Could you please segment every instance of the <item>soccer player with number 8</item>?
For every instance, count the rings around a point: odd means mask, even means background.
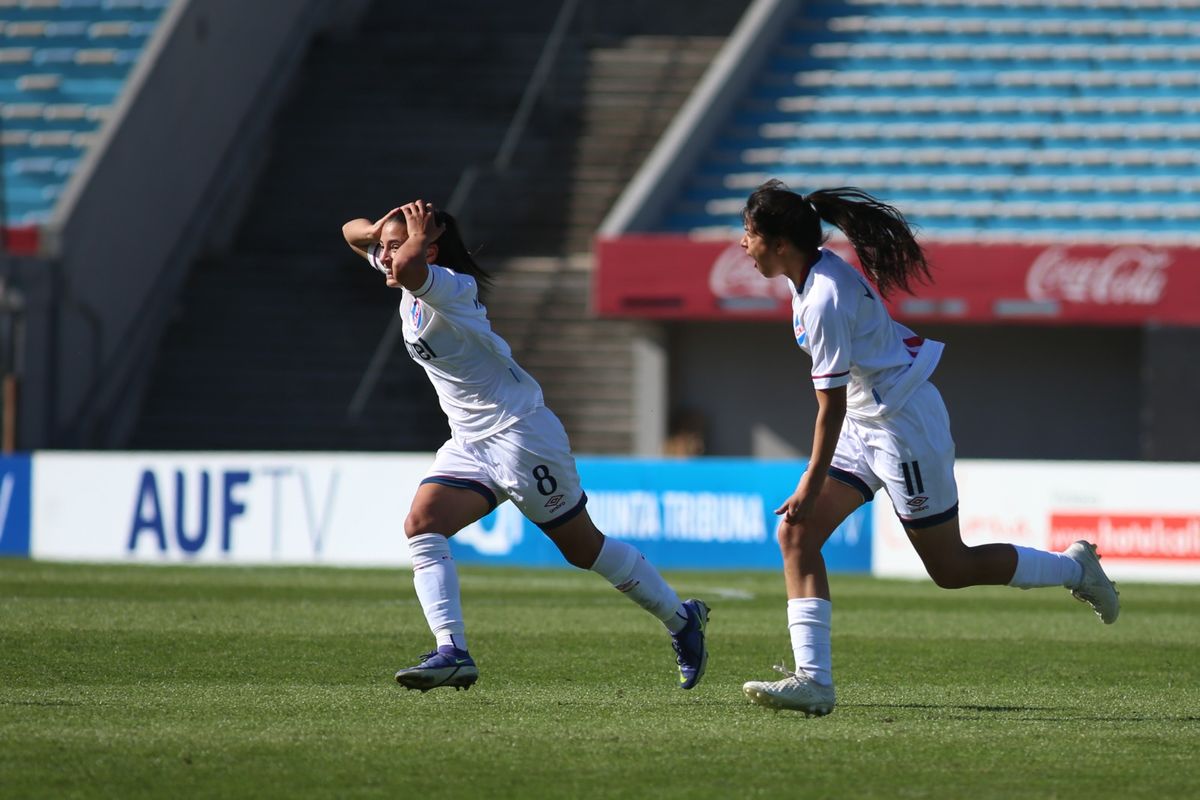
[[[465,248],[455,218],[421,199],[393,209],[376,221],[355,218],[342,227],[347,244],[385,276],[388,287],[403,289],[400,306],[405,344],[413,360],[425,369],[451,426],[451,438],[440,449],[430,470],[421,481],[404,524],[412,562],[416,594],[438,645],[414,666],[397,671],[396,680],[405,687],[423,691],[444,686],[467,689],[478,680],[478,668],[468,652],[458,578],[448,539],[509,499],[550,538],[571,565],[596,572],[666,626],[675,649],[680,688],[692,689],[705,673],[708,606],[695,598],[683,602],[634,545],[604,536],[591,521],[564,427],[543,402],[541,387],[514,361],[508,344],[492,330],[478,291],[492,280]]]

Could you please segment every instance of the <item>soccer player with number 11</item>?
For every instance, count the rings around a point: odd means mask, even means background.
[[[792,294],[793,332],[800,348],[810,355],[818,409],[810,461],[795,490],[775,512],[783,516],[778,529],[787,595],[787,620],[796,666],[779,681],[747,681],[742,689],[752,702],[768,707],[793,709],[821,717],[835,708],[830,645],[831,609],[829,584],[821,549],[839,524],[883,487],[929,575],[943,588],[1002,584],[1022,588],[1066,586],[1108,624],[1118,619],[1120,598],[1101,567],[1095,545],[1080,540],[1060,554],[1002,543],[966,547],[960,536],[954,467],[955,449],[945,404],[929,378],[941,356],[942,344],[924,338],[892,320],[881,298],[893,289],[909,290],[911,281],[930,277],[924,254],[900,211],[851,186],[797,194],[778,181],[768,181],[751,194],[744,209],[742,247],[764,277],[786,276]],[[859,257],[862,273],[823,245],[822,220],[842,230]]]

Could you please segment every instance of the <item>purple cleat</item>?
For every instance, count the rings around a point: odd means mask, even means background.
[[[704,674],[708,655],[706,645],[706,629],[709,611],[705,603],[696,599],[689,599],[682,603],[688,614],[688,621],[685,627],[677,634],[672,635],[672,645],[676,653],[679,672],[679,687],[686,690],[696,686]]]
[[[474,661],[466,651],[450,646],[442,645],[436,650],[422,655],[419,665],[399,670],[395,675],[396,682],[409,689],[416,689],[424,692],[438,687],[451,686],[457,689],[469,689],[478,679],[479,673]]]

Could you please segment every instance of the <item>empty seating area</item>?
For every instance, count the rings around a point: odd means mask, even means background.
[[[109,118],[124,83],[170,0],[0,0],[0,158],[3,170],[0,176],[0,225],[16,227],[41,224],[48,220],[60,194],[88,148],[94,145],[103,122]]]
[[[998,240],[1027,236],[1104,241],[1141,239],[1190,244],[1200,241],[1200,0],[819,0],[804,4],[661,227],[699,234],[725,235],[741,228],[739,213],[748,191],[768,177],[779,177],[798,190],[853,184],[876,193],[899,207],[932,238]]]

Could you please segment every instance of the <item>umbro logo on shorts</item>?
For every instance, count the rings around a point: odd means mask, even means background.
[[[546,508],[555,511],[564,504],[564,494],[556,494],[548,499],[544,506]]]
[[[910,507],[914,511],[919,511],[924,510],[925,505],[928,501],[929,498],[924,496],[917,496],[906,501],[906,505]]]

